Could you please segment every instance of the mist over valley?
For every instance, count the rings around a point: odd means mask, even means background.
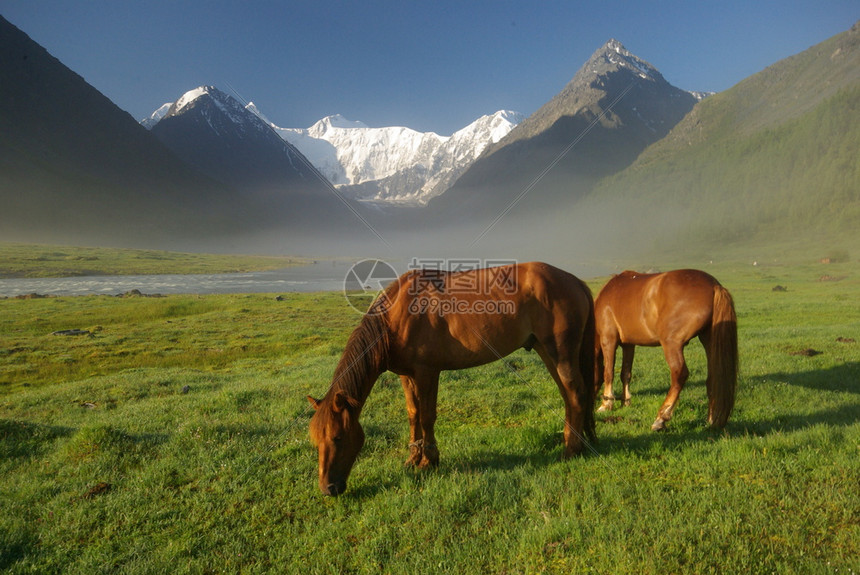
[[[607,260],[659,259],[683,253],[703,259],[740,247],[777,252],[785,245],[855,251],[860,220],[860,173],[856,160],[860,82],[857,26],[754,75],[714,96],[669,85],[657,69],[612,38],[596,50],[560,91],[532,115],[493,111],[448,137],[402,127],[371,128],[354,119],[331,115],[308,128],[281,128],[267,119],[263,110],[212,85],[192,89],[138,123],[6,20],[1,20],[3,63],[0,67],[0,201],[0,240],[217,252],[306,255],[323,257],[541,259],[577,270]]]

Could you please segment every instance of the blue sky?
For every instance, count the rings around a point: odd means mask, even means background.
[[[411,2],[407,0],[347,2],[321,0],[293,2],[254,1],[116,1],[0,0],[0,13],[137,120],[196,86],[210,84],[252,102],[281,127],[307,127],[324,116],[337,113],[372,126],[400,125],[447,135],[481,116],[503,108],[530,114],[560,91],[590,55],[611,37],[620,40],[630,51],[658,68],[669,82],[683,89],[720,91],[778,61],[850,28],[860,17],[858,0],[641,2],[550,1],[498,2],[470,1]]]

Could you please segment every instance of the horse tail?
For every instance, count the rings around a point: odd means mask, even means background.
[[[583,283],[584,290],[588,296],[589,304],[579,355],[579,364],[584,388],[581,395],[582,409],[584,413],[584,431],[588,439],[593,442],[597,442],[594,412],[596,391],[595,375],[596,371],[596,326],[593,297],[587,285]]]
[[[730,293],[720,285],[715,285],[714,290],[714,298],[707,359],[708,366],[707,389],[709,400],[709,423],[714,427],[721,428],[725,426],[733,409],[739,368],[736,312]]]

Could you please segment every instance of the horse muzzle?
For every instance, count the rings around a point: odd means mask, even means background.
[[[345,492],[346,488],[346,481],[338,481],[336,482],[329,483],[324,486],[320,484],[320,488],[323,494],[327,496],[337,496]]]

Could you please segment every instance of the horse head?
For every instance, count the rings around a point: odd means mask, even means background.
[[[318,400],[308,396],[308,400],[315,410],[310,426],[311,441],[317,446],[319,455],[319,487],[323,494],[335,496],[345,492],[347,479],[359,452],[362,448],[365,440],[364,432],[358,420],[361,405],[359,401],[346,395],[341,390],[322,400]]]

